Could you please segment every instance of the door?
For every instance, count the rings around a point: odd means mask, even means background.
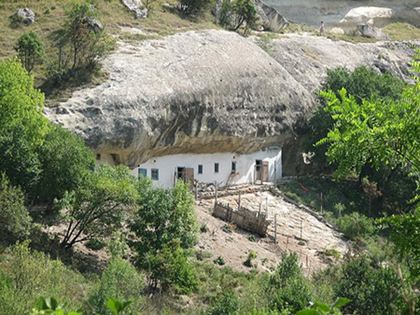
[[[192,168],[178,167],[177,170],[177,174],[176,178],[179,179],[183,180],[185,183],[189,182],[192,188],[194,184],[194,169]]]
[[[269,162],[267,161],[263,161],[262,165],[262,169],[261,180],[264,182],[268,182],[269,180]]]

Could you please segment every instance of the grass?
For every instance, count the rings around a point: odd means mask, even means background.
[[[382,31],[389,36],[391,40],[411,40],[420,39],[420,28],[419,28],[407,23],[402,23],[398,22],[396,23],[392,23],[383,28]]]
[[[163,9],[163,2],[176,3],[176,0],[167,1],[157,0],[147,19],[135,19],[134,14],[128,11],[119,0],[96,0],[96,8],[107,33],[118,41],[136,42],[151,39],[158,39],[168,35],[190,30],[199,30],[218,28],[213,22],[213,18],[210,13],[195,21],[181,18],[176,12],[169,12]],[[12,1],[0,0],[0,59],[16,56],[14,48],[15,42],[23,33],[31,30],[37,32],[46,46],[47,62],[56,58],[58,52],[53,47],[53,34],[61,29],[66,18],[65,11],[71,4],[72,0],[48,0],[30,1],[18,0]],[[33,25],[12,27],[9,18],[17,8],[28,7],[36,14],[36,20]],[[40,88],[46,80],[47,70],[46,64],[36,67],[33,71],[36,86]],[[64,99],[70,95],[73,88],[71,84],[58,93],[53,93],[48,97],[52,102]],[[92,84],[98,84],[106,78],[106,74],[98,71],[88,80]],[[139,29],[143,33],[134,33],[127,31],[131,28]]]

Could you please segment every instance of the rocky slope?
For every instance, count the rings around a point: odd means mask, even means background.
[[[293,35],[274,40],[270,55],[248,39],[231,32],[211,30],[203,32],[188,32],[169,36],[162,40],[151,40],[132,45],[121,43],[119,49],[104,61],[104,69],[110,73],[109,79],[101,85],[76,91],[69,100],[45,111],[47,117],[84,138],[89,146],[96,152],[113,158],[114,162],[134,166],[154,156],[186,152],[248,152],[276,144],[283,144],[294,137],[294,132],[309,115],[315,105],[314,92],[320,85],[328,68],[343,66],[351,68],[360,65],[371,65],[383,71],[387,70],[401,77],[408,74],[408,63],[413,53],[409,43],[352,44],[344,42],[334,42],[325,38]]]

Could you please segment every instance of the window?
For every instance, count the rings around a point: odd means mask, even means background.
[[[154,180],[159,180],[159,170],[157,169],[153,169],[152,167],[151,172],[151,179]]]
[[[147,169],[143,168],[139,168],[138,171],[138,177],[143,176],[143,177],[147,177]]]
[[[215,163],[214,166],[214,172],[217,173],[219,172],[219,163]]]
[[[231,167],[231,171],[234,172],[236,171],[236,161],[232,161]]]
[[[198,165],[198,174],[203,174],[203,165]]]

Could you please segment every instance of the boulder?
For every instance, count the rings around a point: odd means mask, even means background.
[[[381,7],[374,7],[368,6],[370,7],[358,7],[350,10],[340,22],[340,24],[355,24],[355,23],[359,24],[378,25],[382,25],[387,24],[383,22],[388,22],[393,16],[393,11],[391,8]]]
[[[389,38],[388,36],[381,31],[381,29],[368,25],[358,25],[358,30],[363,37],[367,37],[377,39],[388,40]]]
[[[15,13],[11,16],[12,21],[15,23],[20,23],[20,22],[25,24],[28,25],[35,23],[35,13],[31,10],[28,8],[18,8]]]
[[[287,27],[289,23],[279,12],[279,11],[272,7],[267,5],[261,0],[254,0],[257,8],[259,17],[264,29],[272,31],[277,32]]]
[[[97,33],[103,30],[103,26],[101,22],[98,20],[94,18],[89,16],[90,17],[87,17],[83,18],[83,23],[87,24],[89,29]]]
[[[130,11],[134,12],[136,18],[140,19],[144,19],[147,18],[148,10],[145,8],[144,7],[141,0],[121,0],[122,4]]]
[[[341,41],[336,42],[324,37],[296,35],[285,35],[278,39],[272,39],[271,56],[254,43],[254,38],[244,38],[235,33],[219,30],[180,33],[158,40],[148,40],[133,44],[119,42],[119,48],[104,60],[103,67],[110,77],[99,86],[82,88],[74,92],[69,100],[44,109],[47,117],[85,139],[94,152],[109,157],[110,163],[122,163],[133,167],[152,157],[179,153],[252,152],[271,146],[283,145],[283,162],[286,168],[296,172],[296,162],[302,159],[301,152],[296,152],[295,138],[316,105],[316,94],[327,74],[327,70],[342,66],[352,69],[361,65],[371,66],[379,71],[387,71],[401,78],[410,77],[407,64],[414,52],[412,46],[420,42],[354,44]]]

